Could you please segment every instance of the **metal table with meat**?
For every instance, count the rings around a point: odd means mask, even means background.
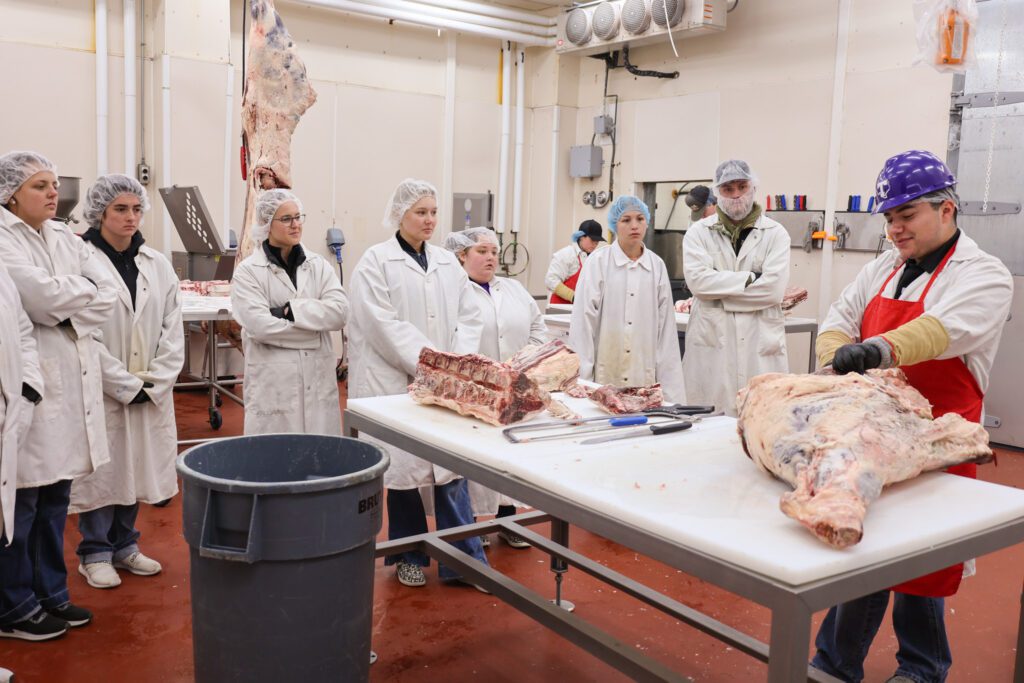
[[[791,485],[766,474],[770,458],[759,452],[785,416],[773,414],[764,424],[742,412],[743,440],[734,418],[673,416],[615,427],[608,413],[642,409],[657,392],[593,392],[604,411],[592,400],[557,394],[569,416],[561,438],[505,438],[510,422],[515,430],[550,419],[539,414],[549,396],[540,386],[527,387],[527,401],[516,403],[531,361],[503,364],[473,356],[427,353],[410,394],[348,401],[344,423],[350,434],[366,433],[509,495],[545,513],[531,513],[383,544],[377,554],[394,550],[393,544],[415,545],[626,674],[638,680],[681,680],[680,676],[613,637],[554,607],[544,598],[439,540],[506,528],[553,557],[553,570],[571,565],[769,664],[768,681],[835,680],[806,666],[812,613],[1024,540],[1024,491],[936,472],[893,484],[874,500],[883,485],[950,462],[927,454],[955,450],[960,461],[984,461],[991,452],[970,433],[962,444],[963,426],[940,424],[885,378],[863,378],[862,392],[880,392],[906,408],[933,439],[910,455],[914,465],[896,472],[883,461],[858,465],[857,444],[838,444],[835,452],[822,448],[823,458],[811,458],[812,446],[800,451],[819,477],[839,475],[835,453],[868,485],[858,500],[872,508],[857,515],[858,531],[837,534],[843,542],[830,544],[830,536],[808,524],[820,539],[780,511],[780,501],[793,496]],[[569,550],[566,523],[574,524],[760,604],[772,610],[770,653],[768,646]],[[826,415],[837,392],[821,391],[820,407],[772,398],[769,384],[748,389],[746,408],[774,399],[777,411]],[[807,383],[850,382],[856,379],[802,375],[777,375],[792,388]],[[551,541],[523,525],[553,519]],[[689,426],[659,435],[649,427],[684,419]],[[607,443],[598,435],[628,436],[628,429],[643,435]],[[549,386],[578,389],[548,372]],[[1018,653],[1017,676],[1024,675],[1023,653]],[[476,419],[425,402],[442,404]],[[791,441],[798,441],[801,430],[794,427]],[[651,414],[628,412],[631,419]]]

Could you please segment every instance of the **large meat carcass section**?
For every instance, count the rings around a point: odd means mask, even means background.
[[[247,185],[246,207],[237,256],[238,264],[252,252],[251,226],[256,199],[262,191],[277,188],[290,188],[292,184],[290,146],[293,133],[302,115],[316,100],[316,94],[308,80],[304,63],[297,53],[294,42],[272,0],[252,0],[250,7],[251,20],[242,105],[242,125]]]
[[[867,506],[879,496],[884,487],[928,472],[967,462],[985,463],[993,459],[985,428],[952,413],[933,420],[930,403],[909,384],[901,370],[871,370],[867,375],[849,374],[840,376],[832,374],[794,375],[772,373],[756,376],[738,396],[738,427],[745,451],[757,465],[795,488],[781,497],[780,510],[809,529],[816,537],[836,548],[846,548],[861,541]]]
[[[462,414],[474,417],[496,426],[504,426],[533,417],[546,409],[550,400],[549,394],[538,387],[536,382],[524,371],[476,354],[458,355],[425,348],[420,353],[415,379],[409,387],[409,393],[415,402],[427,405],[440,405]]]

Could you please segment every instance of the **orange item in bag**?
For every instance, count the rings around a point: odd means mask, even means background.
[[[956,9],[951,7],[940,13],[938,23],[939,49],[936,55],[936,63],[944,65],[960,65],[964,63],[967,53],[967,49],[971,26],[967,18]]]

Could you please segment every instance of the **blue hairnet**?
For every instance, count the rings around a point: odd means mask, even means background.
[[[625,195],[617,198],[610,206],[607,216],[609,229],[613,232],[617,234],[617,223],[623,214],[630,211],[637,211],[641,212],[647,222],[650,223],[650,213],[646,204],[641,200],[634,196]]]
[[[150,204],[144,188],[136,179],[125,175],[117,174],[111,174],[99,177],[86,194],[83,216],[87,224],[93,228],[99,228],[102,220],[103,213],[117,197],[123,194],[131,194],[139,199],[144,212],[150,210]]]
[[[303,210],[302,203],[294,193],[285,189],[271,189],[261,193],[256,201],[250,238],[257,243],[265,241],[269,235],[271,222],[281,205],[289,201],[295,202],[301,214]]]
[[[438,194],[436,188],[428,182],[414,179],[404,179],[395,189],[386,207],[384,217],[382,222],[384,226],[392,230],[397,230],[405,213],[423,197],[432,197],[436,199]]]
[[[12,151],[0,157],[0,204],[8,204],[11,198],[30,177],[42,171],[49,171],[56,175],[57,171],[56,166],[42,155],[28,151]]]
[[[587,236],[585,232],[581,230],[576,230],[572,235],[570,244],[576,244],[581,237]]]

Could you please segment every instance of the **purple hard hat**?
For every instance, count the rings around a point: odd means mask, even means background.
[[[911,150],[895,155],[887,160],[877,178],[876,185],[875,203],[873,213],[883,213],[929,193],[954,186],[957,179],[943,161],[928,151]]]

